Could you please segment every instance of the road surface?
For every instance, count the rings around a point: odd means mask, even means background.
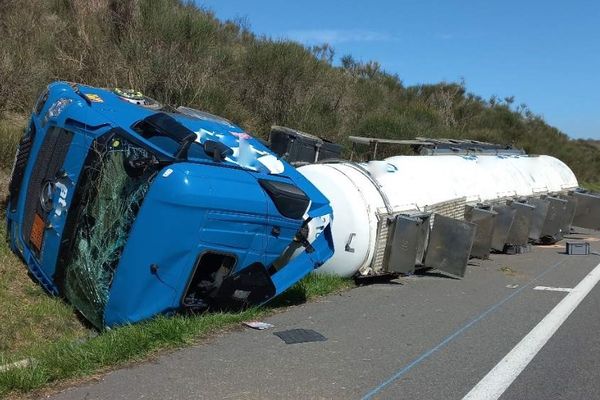
[[[458,280],[432,274],[402,278],[395,283],[365,286],[295,307],[265,320],[276,327],[265,331],[245,329],[221,335],[201,345],[161,356],[154,361],[109,373],[99,381],[68,389],[54,396],[55,400],[84,399],[427,399],[499,398],[503,399],[600,399],[600,285],[594,285],[600,277],[600,256],[566,256],[563,242],[556,246],[537,247],[530,253],[518,255],[492,255],[489,260],[470,266],[464,279]],[[295,328],[312,329],[327,337],[327,341],[287,345],[272,332]],[[575,237],[588,239],[595,251],[600,250],[600,235],[583,232]]]

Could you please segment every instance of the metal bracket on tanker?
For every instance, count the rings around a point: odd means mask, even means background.
[[[352,149],[350,159],[352,160],[355,153],[357,153],[357,145],[365,145],[369,147],[370,159],[376,160],[379,145],[409,146],[415,154],[424,155],[446,155],[450,154],[459,155],[476,155],[480,154],[509,155],[524,155],[526,151],[514,147],[510,145],[502,145],[474,140],[468,139],[452,139],[430,138],[418,137],[414,139],[389,139],[358,136],[349,136],[349,139],[352,144]]]

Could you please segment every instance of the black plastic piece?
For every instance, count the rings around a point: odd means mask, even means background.
[[[141,135],[145,138],[150,138],[154,136],[166,136],[176,141],[180,146],[174,155],[176,159],[186,159],[188,150],[191,144],[195,142],[198,135],[180,123],[170,115],[162,112],[158,112],[151,115],[133,125],[132,129]]]
[[[219,289],[216,299],[220,307],[231,308],[236,308],[262,304],[276,295],[276,289],[265,267],[260,263],[255,263],[224,279]]]
[[[150,269],[151,274],[156,275],[157,275],[159,270],[159,266],[156,264],[151,264]]]
[[[312,135],[285,127],[273,126],[270,135],[270,148],[279,156],[286,159],[289,162],[303,162],[314,163],[322,160],[331,159],[339,159],[341,154],[342,146]]]
[[[305,248],[306,252],[310,254],[315,251],[308,239],[309,231],[308,225],[312,218],[313,217],[308,217],[304,222],[302,226],[295,235],[294,240],[299,243]]]
[[[267,180],[262,179],[258,181],[272,200],[280,214],[288,218],[297,219],[301,219],[309,206],[310,200],[306,194],[295,185],[285,183],[277,181]]]
[[[506,244],[504,248],[504,253],[511,255],[530,253],[532,251],[532,247],[530,244],[518,245]]]
[[[231,148],[220,142],[215,141],[211,140],[206,140],[204,143],[204,149],[205,153],[211,157],[216,161],[220,161],[224,160],[227,156],[231,156],[233,154],[233,150]]]
[[[182,300],[182,306],[192,311],[203,311],[211,307],[215,306],[215,299],[226,276],[231,275],[236,263],[235,255],[211,251],[208,251],[201,254],[197,260],[187,288]]]
[[[35,114],[39,115],[41,111],[44,107],[46,103],[49,96],[49,92],[47,88],[46,88],[42,94],[39,97],[35,105],[34,110]]]

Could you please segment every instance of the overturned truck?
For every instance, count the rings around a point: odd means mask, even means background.
[[[66,297],[93,325],[99,328],[141,321],[159,313],[261,304],[278,295],[330,258],[333,253],[331,230],[332,211],[328,201],[307,179],[263,145],[227,120],[190,108],[164,106],[138,92],[102,89],[65,82],[54,82],[39,98],[18,149],[10,183],[7,216],[9,242],[13,251],[22,257],[34,278],[50,293]]]
[[[354,145],[370,145],[371,161],[339,160],[341,146],[291,128],[273,127],[270,149],[224,118],[186,107],[171,108],[134,91],[100,89],[67,82],[55,82],[39,98],[18,149],[11,178],[7,213],[8,237],[12,250],[24,259],[33,277],[50,293],[65,297],[96,327],[101,328],[141,321],[157,314],[259,305],[277,296],[313,270],[349,277],[395,276],[430,267],[459,277],[464,275],[469,258],[487,258],[491,252],[526,252],[531,244],[555,243],[573,226],[600,229],[600,195],[582,191],[570,168],[553,157],[528,155],[516,148],[474,141],[419,138],[405,141],[350,137]],[[410,145],[418,155],[377,158],[378,147],[387,144]],[[297,170],[284,160],[295,163]]]

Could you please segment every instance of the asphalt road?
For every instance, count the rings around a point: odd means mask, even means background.
[[[537,290],[537,286],[568,289],[575,288],[600,262],[599,256],[569,256],[562,254],[564,247],[560,246],[536,247],[532,253],[517,255],[492,255],[492,259],[469,267],[465,279],[457,280],[433,274],[403,278],[394,284],[379,284],[361,287],[308,304],[298,306],[267,319],[276,328],[264,331],[245,329],[219,336],[201,345],[162,356],[152,362],[110,373],[97,382],[69,389],[52,397],[56,399],[435,399],[462,399],[541,321],[571,292],[565,291]],[[535,356],[502,392],[501,399],[600,399],[600,285],[593,288]],[[328,341],[287,345],[272,332],[294,328],[312,329],[327,337]],[[585,234],[596,251],[600,250],[600,235]]]

